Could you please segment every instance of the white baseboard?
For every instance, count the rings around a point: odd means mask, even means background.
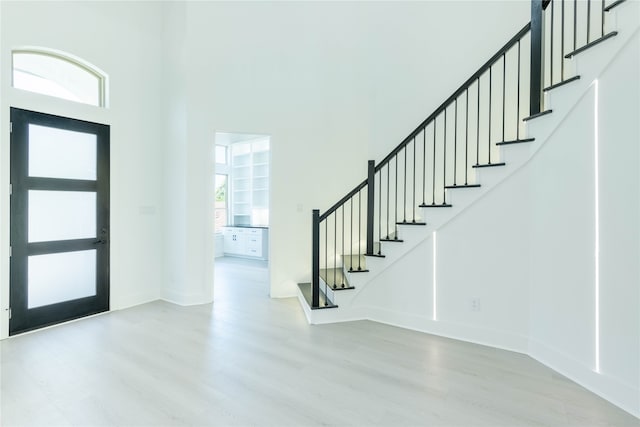
[[[591,367],[563,353],[552,347],[533,339],[529,339],[529,356],[556,371],[622,409],[636,417],[640,418],[640,389],[610,376],[605,373],[598,373]]]

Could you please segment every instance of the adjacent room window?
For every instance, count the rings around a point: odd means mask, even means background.
[[[228,206],[227,201],[228,192],[227,181],[228,175],[224,174],[215,174],[215,232],[222,232],[222,228],[228,224],[227,207]]]
[[[222,233],[224,227],[229,225],[229,216],[228,214],[229,200],[228,176],[229,170],[228,166],[229,160],[228,154],[229,150],[227,145],[216,144],[214,153],[216,166],[215,181],[214,216],[214,229],[216,233]]]
[[[44,50],[33,50],[13,50],[12,55],[12,85],[16,88],[68,100],[102,107],[106,107],[106,75],[91,65],[80,60],[60,53]]]
[[[216,145],[215,148],[215,160],[216,164],[222,165],[226,165],[227,163],[227,149],[228,147],[224,145]]]

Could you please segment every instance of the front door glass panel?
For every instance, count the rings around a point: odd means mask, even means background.
[[[29,136],[29,176],[36,177],[88,180],[96,180],[96,161],[97,139],[95,134],[73,131],[31,124],[28,128]]]
[[[96,238],[96,192],[66,191],[51,191],[29,190],[28,195],[29,210],[28,215],[28,239],[29,243],[36,242],[91,238]]]
[[[32,256],[28,257],[28,308],[34,308],[52,304],[96,295],[96,249],[87,251],[69,252]]]

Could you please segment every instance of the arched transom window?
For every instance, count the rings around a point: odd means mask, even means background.
[[[102,107],[106,107],[106,75],[93,66],[72,56],[48,50],[30,49],[17,49],[12,52],[12,85],[16,88],[73,101]]]

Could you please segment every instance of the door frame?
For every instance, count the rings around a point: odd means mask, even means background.
[[[109,187],[110,181],[110,126],[102,124],[12,107],[10,111],[11,121],[10,154],[10,178],[12,187],[10,209],[10,243],[11,247],[10,270],[10,307],[9,334],[12,335],[98,313],[108,311],[110,307],[109,259],[110,199]],[[97,135],[97,175],[95,181],[84,180],[28,177],[28,124],[34,124],[73,131],[92,133]],[[27,242],[28,233],[27,226],[28,202],[27,198],[29,189],[73,191],[95,191],[97,196],[96,205],[96,234],[94,238],[32,243]],[[96,295],[92,296],[29,309],[27,299],[27,256],[48,253],[60,253],[96,249]]]

